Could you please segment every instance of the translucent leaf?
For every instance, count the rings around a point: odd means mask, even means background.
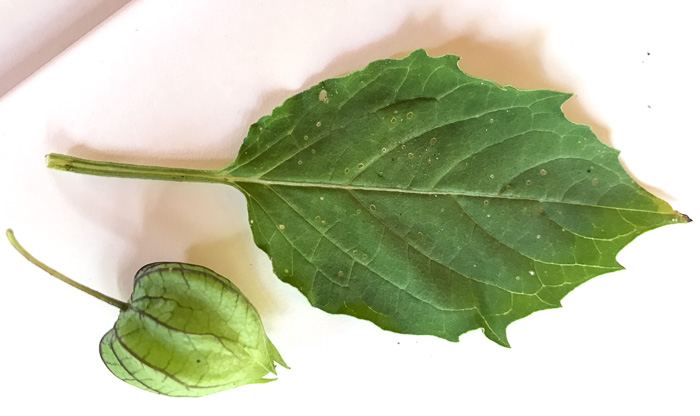
[[[16,239],[12,230],[8,229],[5,234],[13,247],[29,261],[56,278],[81,291],[120,309],[117,321],[100,341],[100,356],[112,373],[127,383],[151,392],[172,396],[198,397],[248,384],[269,382],[275,379],[263,378],[270,373],[276,374],[275,363],[288,367],[265,333],[257,310],[230,281],[205,267],[182,263],[152,263],[141,268],[135,276],[133,292],[128,302],[123,302],[92,289],[68,277],[33,257]]]
[[[134,290],[126,309],[121,311],[114,327],[100,341],[100,353],[105,364],[116,376],[130,384],[149,391],[170,396],[202,396],[247,384],[262,383],[274,380],[263,377],[270,373],[276,374],[275,362],[287,366],[266,335],[257,311],[229,280],[204,267],[179,263],[155,263],[142,267],[135,277]]]

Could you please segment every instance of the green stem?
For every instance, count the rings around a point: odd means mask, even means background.
[[[110,162],[93,161],[60,154],[51,153],[46,156],[47,167],[57,170],[101,176],[146,179],[163,180],[185,182],[226,183],[232,183],[231,179],[219,171],[149,166]]]
[[[43,263],[34,257],[23,248],[16,239],[12,230],[8,229],[6,232],[6,236],[14,248],[23,255],[26,259],[51,275],[64,282],[94,297],[110,304],[122,310],[128,310],[128,304],[108,296],[89,288],[71,279],[59,272]]]

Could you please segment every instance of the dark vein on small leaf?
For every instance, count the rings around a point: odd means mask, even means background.
[[[239,343],[245,346],[243,342],[237,339],[232,339],[225,336],[220,336],[213,333],[205,332],[189,332],[184,329],[175,327],[166,323],[141,309],[130,305],[129,310],[132,310],[140,316],[146,318],[163,327],[171,331],[180,333],[189,336],[201,336],[212,337],[218,341],[221,345],[233,355],[237,356],[224,342],[224,340],[234,343]]]
[[[114,336],[117,341],[127,353],[139,362],[146,367],[150,368],[158,373],[162,374],[167,377],[180,384],[187,389],[190,390],[192,386],[190,386],[177,378],[173,375],[162,369],[160,369],[149,363],[140,357],[132,350],[128,347],[121,337],[115,325],[114,330]]]
[[[132,378],[136,382],[142,385],[146,389],[159,394],[164,394],[157,389],[150,386],[141,378],[137,377],[134,373],[131,372],[118,355],[114,346],[115,337],[113,335],[107,342],[109,349],[111,349],[113,355],[117,361],[119,366],[127,372]],[[116,324],[115,326],[112,331],[116,331]]]
[[[188,390],[197,389],[204,389],[217,388],[227,386],[233,383],[226,383],[215,385],[200,386],[187,384],[175,376],[169,373],[163,369],[160,369],[142,359],[132,350],[127,346],[119,334],[115,326],[114,331],[115,338],[122,347],[134,358],[145,366],[150,368],[158,373],[162,374],[167,377],[171,379],[184,387]]]
[[[195,275],[205,280],[212,280],[218,283],[226,291],[235,295],[236,297],[243,296],[241,292],[237,290],[229,280],[222,277],[213,271],[200,269],[200,266],[183,263],[157,263],[154,268],[149,268],[148,272],[137,277],[136,282],[155,273],[160,273],[164,270],[155,267],[163,265],[163,267],[167,266],[168,271],[177,269],[186,271],[190,274]],[[167,279],[161,278],[164,282]],[[130,301],[135,303],[135,299]]]

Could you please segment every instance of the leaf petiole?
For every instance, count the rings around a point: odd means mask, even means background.
[[[128,304],[103,294],[85,286],[73,280],[52,268],[43,263],[34,257],[23,248],[16,239],[12,230],[8,228],[6,235],[12,246],[28,260],[51,275],[64,282],[94,297],[112,305],[122,310],[128,310]]]
[[[215,170],[205,170],[138,165],[121,163],[88,160],[61,154],[52,153],[45,156],[47,167],[58,170],[100,176],[142,179],[164,180],[182,182],[221,183],[231,183],[232,179]]]

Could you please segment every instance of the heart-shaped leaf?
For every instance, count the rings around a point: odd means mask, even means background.
[[[617,151],[601,143],[587,126],[572,123],[563,116],[560,106],[571,95],[547,90],[523,91],[466,75],[457,67],[457,56],[432,58],[420,49],[403,59],[374,61],[364,70],[322,83],[296,95],[252,126],[234,163],[220,172],[138,166],[90,161],[59,155],[48,155],[50,168],[107,176],[227,183],[238,187],[247,197],[251,228],[256,244],[270,255],[276,275],[299,289],[313,305],[331,313],[343,313],[372,321],[383,328],[402,333],[435,335],[455,342],[464,332],[482,327],[489,338],[507,347],[506,326],[538,310],[559,307],[561,299],[576,286],[598,275],[623,268],[614,258],[625,245],[644,232],[666,224],[689,222],[688,218],[640,187],[619,164]]]
[[[259,315],[253,306],[229,280],[204,267],[180,263],[154,263],[143,267],[137,272],[134,282],[134,289],[126,309],[122,310],[115,325],[101,340],[100,353],[105,364],[118,377],[128,383],[146,390],[171,396],[202,396],[247,384],[270,382],[275,379],[263,378],[270,373],[276,374],[275,362],[286,365],[264,331]]]
[[[287,367],[280,355],[265,333],[257,310],[229,280],[205,267],[181,263],[154,263],[142,267],[135,276],[133,293],[126,303],[97,292],[78,283],[34,258],[17,242],[12,231],[8,229],[7,236],[14,247],[30,261],[53,276],[95,297],[122,309],[113,328],[107,332],[100,342],[100,355],[112,373],[125,382],[151,392],[172,396],[202,396],[248,384],[269,382],[275,379],[263,378],[270,373],[276,374],[275,362]]]

